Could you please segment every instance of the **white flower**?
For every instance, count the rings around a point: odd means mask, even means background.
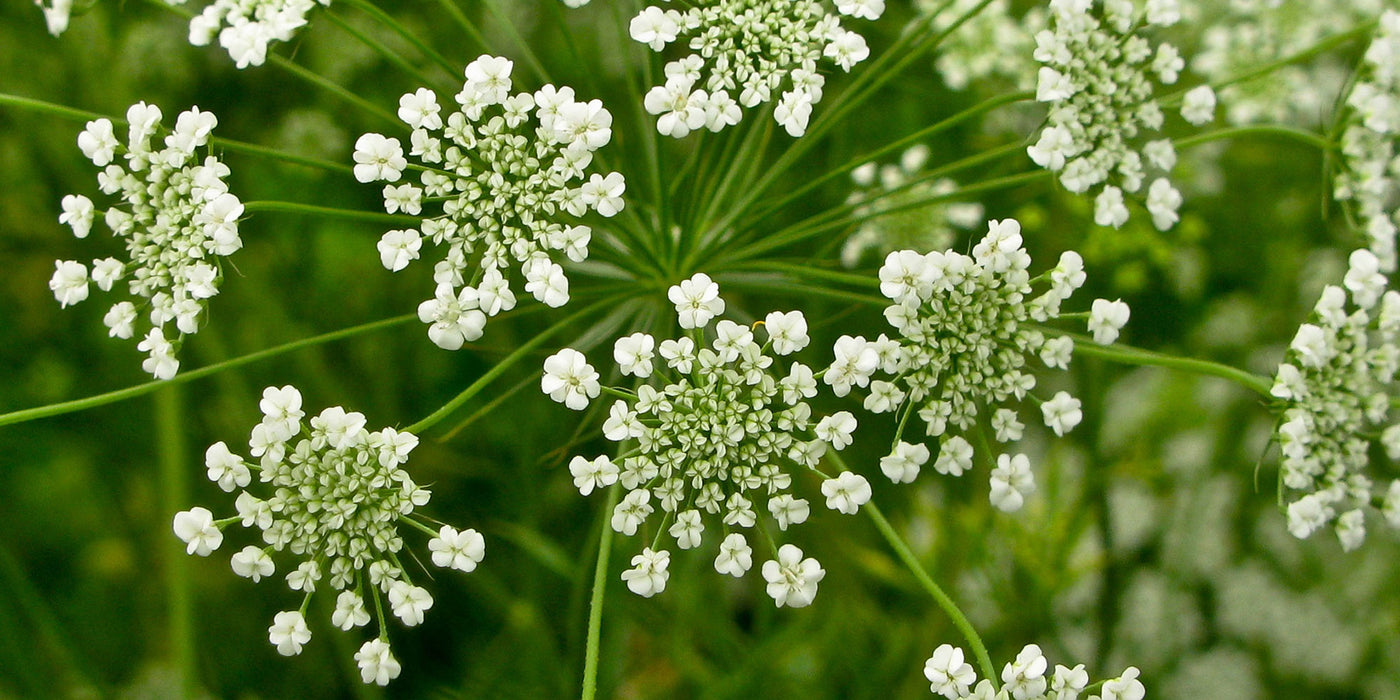
[[[1038,697],[1045,692],[1047,685],[1045,674],[1048,669],[1048,663],[1038,645],[1030,644],[1025,646],[1013,662],[1007,664],[1003,669],[1001,676],[1004,685],[1003,689],[1019,700]]]
[[[1216,95],[1209,85],[1200,85],[1187,92],[1183,97],[1181,111],[1182,117],[1191,124],[1199,126],[1214,120],[1214,113],[1216,105]]]
[[[632,568],[622,573],[621,578],[627,583],[629,590],[638,595],[649,598],[665,589],[669,576],[667,569],[669,565],[670,553],[666,551],[655,551],[650,548],[645,548],[631,559]]]
[[[377,638],[365,642],[356,654],[355,658],[361,673],[362,681],[367,684],[373,683],[382,686],[387,686],[388,682],[398,677],[401,671],[401,664],[392,656],[388,642],[381,638]]]
[[[477,290],[470,287],[463,287],[455,295],[451,286],[444,284],[436,289],[434,298],[421,303],[418,308],[418,315],[421,321],[430,324],[428,334],[431,341],[439,347],[448,350],[459,350],[466,342],[477,340],[482,336],[487,317],[481,309]]]
[[[805,522],[810,514],[810,504],[804,499],[796,498],[789,494],[782,494],[769,499],[768,506],[770,512],[781,530],[787,530],[789,526]]]
[[[389,601],[395,615],[407,626],[415,626],[423,621],[425,611],[431,608],[434,602],[432,597],[427,590],[400,580],[396,580],[389,586],[388,593]]]
[[[803,349],[809,344],[808,327],[804,316],[800,311],[782,312],[773,311],[766,316],[764,322],[764,328],[768,333],[774,352],[779,355],[788,355]]]
[[[213,444],[206,450],[205,461],[208,477],[211,481],[216,482],[223,491],[231,493],[234,489],[247,486],[251,479],[251,473],[241,458],[230,452],[225,443],[221,441]]]
[[[262,578],[271,576],[275,570],[275,565],[271,557],[261,548],[249,544],[231,557],[231,567],[235,574],[242,577],[249,578],[256,583]]]
[[[930,456],[929,448],[921,444],[912,444],[900,441],[889,455],[881,458],[880,463],[881,471],[894,483],[910,483],[916,478],[921,468],[928,460]]]
[[[1092,304],[1088,324],[1088,329],[1093,336],[1096,343],[1104,345],[1113,343],[1117,338],[1121,329],[1125,326],[1130,317],[1130,309],[1128,305],[1120,300],[1109,301],[1104,299],[1096,299]]]
[[[279,653],[285,656],[293,656],[300,653],[304,644],[308,643],[311,637],[311,633],[300,611],[282,611],[275,615],[273,624],[269,628],[269,641],[276,646]]]
[[[377,181],[396,181],[407,166],[399,140],[395,138],[388,138],[376,133],[365,133],[356,141],[353,157],[355,162],[354,175],[359,182],[366,183]]]
[[[537,258],[524,266],[523,270],[527,279],[526,290],[538,300],[553,308],[558,308],[569,302],[568,281],[561,266],[544,258]]]
[[[443,525],[439,530],[437,537],[430,540],[428,546],[432,554],[433,563],[439,567],[456,569],[465,572],[472,572],[483,559],[485,554],[485,540],[475,529],[459,531],[451,526]]]
[[[813,108],[813,100],[811,95],[804,91],[790,91],[785,93],[774,110],[774,117],[790,136],[799,137],[805,134]]]
[[[619,473],[618,467],[605,455],[590,461],[580,456],[574,456],[571,461],[569,467],[575,485],[583,496],[591,494],[593,490],[616,483]]]
[[[654,511],[649,502],[651,496],[650,491],[643,489],[636,489],[629,492],[614,509],[611,520],[611,525],[614,531],[629,536],[634,535],[642,522]]]
[[[653,337],[644,333],[636,333],[619,339],[614,344],[614,358],[623,374],[645,378],[651,375],[653,369],[652,362],[654,357],[655,341]]]
[[[633,40],[649,45],[653,51],[660,51],[669,43],[676,39],[681,29],[679,12],[665,11],[653,6],[646,8],[631,20],[629,27],[629,35]]]
[[[488,104],[499,104],[505,102],[512,86],[511,75],[514,62],[502,57],[483,55],[469,63],[465,69],[466,84],[478,91],[480,98]]]
[[[1153,219],[1154,226],[1159,230],[1165,231],[1171,228],[1179,219],[1178,210],[1182,203],[1182,197],[1166,178],[1156,178],[1149,188],[1146,206]]]
[[[1344,552],[1349,552],[1358,549],[1364,541],[1366,533],[1363,510],[1353,509],[1340,515],[1337,520],[1336,532]]]
[[[583,410],[591,399],[597,397],[601,390],[598,374],[582,354],[575,350],[565,348],[546,359],[541,386],[543,392],[556,402],[562,403],[572,410]]]
[[[864,477],[846,470],[834,478],[824,480],[821,487],[822,492],[826,499],[827,507],[845,514],[853,514],[857,512],[860,506],[868,502],[872,494],[870,485]]]
[[[1142,683],[1138,681],[1139,671],[1136,667],[1128,667],[1119,678],[1112,679],[1105,682],[1101,689],[1102,695],[1102,700],[1143,700],[1146,694],[1146,690]]]
[[[962,649],[945,644],[939,646],[925,664],[924,674],[931,684],[930,690],[953,700],[965,697],[969,691],[969,686],[977,680],[974,669],[965,662]]]
[[[864,338],[842,335],[833,346],[834,359],[822,380],[832,387],[833,393],[839,397],[847,395],[853,385],[863,387],[868,385],[870,377],[879,367],[879,355]]]
[[[667,532],[674,538],[678,546],[684,550],[692,549],[699,546],[702,541],[704,526],[701,520],[701,512],[694,510],[687,510],[677,514],[675,521]]]
[[[960,476],[972,466],[974,452],[970,443],[964,438],[960,436],[950,436],[941,442],[938,456],[933,468],[940,473],[955,476]]]
[[[442,120],[440,114],[441,107],[438,103],[436,94],[428,88],[419,88],[413,93],[408,93],[401,96],[399,104],[398,117],[413,129],[422,129],[435,130],[442,127]]]
[[[224,538],[219,526],[215,524],[212,514],[207,508],[197,507],[176,514],[173,523],[173,528],[177,537],[187,544],[187,555],[207,556],[221,545]]]
[[[618,213],[623,207],[623,201],[622,196],[625,191],[625,182],[623,177],[620,173],[612,172],[605,177],[596,173],[592,174],[589,181],[582,186],[580,193],[581,201],[586,205],[593,208],[601,215],[605,217],[611,217]]]
[[[1287,525],[1289,532],[1299,539],[1305,539],[1334,516],[1332,509],[1328,506],[1315,494],[1307,494],[1287,507]]]
[[[113,161],[116,149],[121,144],[115,137],[112,122],[105,118],[87,122],[84,131],[80,132],[77,143],[83,154],[99,167],[105,167]]]
[[[1125,204],[1122,192],[1117,186],[1106,186],[1096,198],[1094,219],[1098,225],[1119,228],[1127,221],[1129,213]]]
[[[871,20],[878,19],[885,9],[885,0],[836,0],[837,9],[841,14]]]
[[[817,437],[827,442],[836,450],[841,450],[850,445],[853,440],[853,433],[857,426],[856,418],[849,411],[840,411],[820,420],[814,431]]]
[[[1366,309],[1372,308],[1386,291],[1388,280],[1380,270],[1380,262],[1376,255],[1367,249],[1359,249],[1352,252],[1349,258],[1349,265],[1343,284],[1352,294],[1352,298],[1357,306]]]
[[[752,566],[752,550],[743,535],[739,533],[730,533],[721,543],[718,554],[714,562],[714,568],[719,573],[737,577],[743,577]]]
[[[1035,163],[1052,171],[1058,171],[1064,168],[1067,157],[1073,155],[1075,150],[1075,143],[1069,130],[1061,126],[1052,126],[1043,130],[1037,142],[1027,149],[1028,154]]]
[[[1030,469],[1028,458],[1023,453],[1012,456],[1004,454],[998,456],[997,467],[993,469],[990,479],[990,500],[993,506],[1005,512],[1013,512],[1020,509],[1024,503],[1024,497],[1034,492],[1035,487],[1033,474]]]
[[[360,595],[350,590],[343,590],[337,597],[335,609],[332,615],[332,624],[344,631],[348,631],[352,628],[367,625],[371,618]]]
[[[804,607],[811,604],[815,597],[819,582],[823,579],[826,572],[815,558],[805,558],[801,549],[791,544],[785,544],[778,550],[778,559],[765,562],[761,570],[767,583],[767,593],[775,602],[778,607]]]
[[[60,261],[55,262],[55,271],[49,283],[49,287],[62,308],[81,302],[88,297],[88,271],[86,266],[76,261]]]
[[[1045,425],[1053,430],[1057,436],[1062,436],[1080,423],[1082,419],[1081,404],[1079,400],[1073,397],[1066,392],[1060,390],[1052,398],[1041,405]]]
[[[65,195],[60,203],[63,211],[59,218],[60,223],[69,225],[78,239],[86,238],[90,232],[95,213],[93,204],[89,198],[81,195]]]
[[[62,34],[67,29],[73,4],[72,0],[35,0],[36,5],[40,7],[44,15],[47,29],[51,35],[56,37]]]
[[[708,324],[711,319],[724,312],[725,302],[719,295],[719,286],[707,274],[698,273],[690,278],[668,289],[668,298],[675,305],[681,328],[686,329],[701,328]]]

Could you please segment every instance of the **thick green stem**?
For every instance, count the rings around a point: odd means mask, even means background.
[[[608,571],[614,533],[609,515],[616,506],[619,499],[620,485],[615,483],[609,489],[607,502],[601,519],[600,541],[590,601],[585,656],[585,663],[581,696],[582,700],[592,700],[596,697],[602,619]]]
[[[182,419],[184,411],[180,387],[167,383],[155,396],[156,427],[162,501],[162,520],[188,507],[189,496],[187,451]],[[171,539],[162,550],[166,555],[166,569],[168,644],[182,696],[193,697],[198,686],[194,663],[195,638],[192,621],[193,607],[188,558],[177,544]]]
[[[288,343],[179,374],[168,380],[158,380],[85,398],[0,414],[0,426],[71,413],[144,395],[166,386],[188,382],[257,361],[282,355],[297,350],[408,323],[417,319],[416,313],[368,323]]]
[[[334,208],[293,202],[271,201],[254,201],[244,203],[245,212],[278,212],[304,214],[320,217],[395,225],[417,226],[423,222],[420,217]]]
[[[995,687],[999,688],[998,678],[984,643],[969,621],[955,603],[931,577],[908,546],[872,501],[861,506],[861,510],[868,514],[882,535],[925,590],[951,619],[954,625],[964,636],[971,648],[980,671]]]

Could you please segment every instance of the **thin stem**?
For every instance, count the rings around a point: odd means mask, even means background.
[[[261,360],[279,356],[297,350],[405,324],[418,318],[414,313],[368,323],[284,344],[179,374],[168,380],[158,380],[85,398],[0,414],[0,426],[13,424],[80,411],[144,395],[166,386],[188,382]]]
[[[462,67],[456,65],[420,39],[394,18],[383,10],[368,0],[344,0],[348,3],[362,10],[410,43],[424,55],[434,62],[451,76],[455,76],[462,71]]]
[[[500,8],[496,0],[481,0],[489,13],[499,21],[505,32],[520,49],[526,61],[534,72],[546,83],[553,82],[547,70],[533,50],[529,42],[525,40],[511,21]]]
[[[254,201],[244,203],[244,212],[278,212],[311,215],[315,216],[393,225],[404,225],[415,226],[422,223],[422,219],[414,216],[350,210],[291,202],[275,201]]]
[[[183,410],[180,386],[168,384],[155,394],[156,431],[163,514],[175,513],[186,507],[189,500],[186,445],[182,422]],[[193,602],[188,559],[177,545],[169,544],[164,549],[167,557],[166,568],[168,642],[183,696],[192,697],[197,686],[194,662],[195,638],[192,621]]]
[[[332,10],[328,8],[322,11],[332,23],[364,45],[369,48],[394,65],[424,86],[433,84],[426,74],[421,71],[406,59],[391,49],[383,43],[354,27]]]
[[[1179,139],[1173,141],[1174,146],[1179,149],[1217,140],[1239,137],[1262,136],[1284,138],[1313,146],[1325,152],[1335,149],[1334,144],[1325,137],[1306,130],[1279,125],[1252,125],[1246,126],[1230,127]]]
[[[999,689],[998,677],[984,643],[969,621],[956,604],[931,577],[908,546],[872,501],[860,507],[862,511],[868,514],[881,534],[927,593],[931,596],[969,643],[982,675],[992,682],[994,689]]]
[[[292,75],[326,91],[367,112],[384,121],[392,124],[401,129],[405,128],[404,124],[393,114],[360,97],[349,90],[279,55],[273,54],[268,57],[269,62]]]
[[[1226,379],[1245,387],[1266,398],[1270,398],[1271,383],[1269,379],[1231,366],[1200,359],[1178,357],[1124,345],[1099,345],[1083,335],[1048,329],[1045,331],[1057,333],[1072,338],[1075,342],[1075,353],[1128,365],[1141,366],[1155,366]]]
[[[464,32],[484,50],[489,48],[485,39],[478,28],[453,0],[439,0],[439,4],[443,7]]]
[[[619,299],[617,295],[596,302],[551,326],[517,348],[446,404],[428,416],[404,429],[404,431],[417,434],[434,426],[463,405],[511,367],[538,348],[556,334],[574,322],[599,310],[616,304]]]
[[[275,149],[218,137],[210,137],[210,144],[222,147],[229,151],[261,156],[293,164],[323,169],[348,175],[353,175],[354,170],[352,166],[336,162],[296,155],[279,151]]]
[[[609,488],[607,500],[601,520],[599,551],[594,573],[592,590],[590,601],[585,654],[585,663],[581,696],[582,700],[592,700],[596,696],[602,619],[609,563],[614,533],[611,524],[609,516],[619,500],[620,484],[615,483]]]

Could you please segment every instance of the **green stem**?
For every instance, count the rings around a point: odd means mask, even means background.
[[[285,354],[297,350],[408,323],[418,318],[416,313],[368,323],[284,344],[179,374],[168,380],[158,380],[85,398],[0,414],[0,426],[13,424],[80,411],[148,394],[162,387],[192,381],[247,364]]]
[[[549,339],[574,322],[601,309],[614,305],[620,300],[617,295],[599,301],[575,313],[551,326],[517,348],[446,404],[423,419],[403,429],[404,431],[417,434],[434,426],[467,402],[508,369],[541,346]]]
[[[422,54],[434,62],[451,76],[457,76],[463,68],[454,64],[415,35],[393,17],[368,0],[344,0],[349,4],[362,10],[418,49]]]
[[[1045,329],[1072,338],[1075,342],[1075,353],[1128,365],[1162,367],[1201,375],[1212,376],[1229,380],[1249,389],[1266,398],[1270,398],[1271,380],[1231,366],[1200,359],[1178,357],[1124,345],[1101,345],[1083,335]]]
[[[1233,84],[1244,82],[1271,73],[1279,68],[1295,63],[1302,62],[1364,36],[1368,36],[1375,28],[1378,22],[1373,20],[1362,24],[1347,31],[1330,37],[1306,49],[1270,62],[1220,81],[1209,83],[1213,90],[1219,91]],[[1184,87],[1158,98],[1163,107],[1172,104],[1192,88]]]
[[[976,631],[956,604],[931,577],[908,546],[873,502],[868,502],[860,508],[868,514],[881,534],[924,589],[935,601],[969,643],[982,675],[990,681],[995,689],[999,689],[998,678],[985,645]]]
[[[290,163],[323,169],[353,175],[353,167],[344,164],[286,153],[262,146],[218,137],[210,137],[209,142],[211,146],[218,146],[227,150],[266,157]],[[126,121],[121,118],[79,109],[31,98],[8,94],[0,93],[0,105],[17,107],[43,113],[78,122],[107,119],[115,125],[125,125]]]
[[[1261,136],[1285,138],[1313,146],[1325,152],[1336,148],[1326,137],[1301,129],[1278,125],[1252,125],[1225,128],[1214,131],[1174,140],[1173,143],[1176,148],[1180,149],[1211,141],[1239,137]]]
[[[156,429],[162,499],[162,516],[175,513],[187,507],[189,499],[187,452],[182,421],[184,410],[179,385],[166,384],[155,396]],[[162,548],[166,555],[166,573],[169,652],[178,675],[182,695],[193,698],[197,684],[194,662],[195,637],[192,624],[193,606],[188,559],[177,545],[172,543]]]
[[[614,533],[611,526],[609,515],[616,506],[621,488],[619,484],[613,484],[609,489],[607,501],[603,513],[598,556],[595,568],[589,611],[583,680],[581,696],[582,700],[592,700],[596,695],[602,618],[609,563]]]
[[[277,212],[292,213],[393,225],[417,226],[423,222],[420,217],[334,208],[293,202],[273,201],[254,201],[244,203],[244,212]]]
[[[421,71],[406,59],[376,39],[357,29],[333,11],[328,8],[322,11],[328,19],[343,31],[353,37],[358,41],[375,52],[424,86],[428,86],[433,84],[426,74]],[[355,4],[353,0],[346,1]],[[449,75],[453,72],[449,69]]]
[[[326,91],[384,121],[392,124],[401,129],[406,128],[400,120],[393,114],[364,99],[347,89],[279,55],[270,54],[268,58],[269,62],[292,75]]]
[[[453,0],[439,0],[439,3],[465,33],[484,51],[489,50],[488,44],[478,28]]]
[[[481,0],[487,10],[502,26],[505,32],[509,37],[520,49],[526,61],[534,72],[546,83],[553,82],[546,69],[533,50],[529,42],[525,40],[513,23],[500,8],[496,0]]]

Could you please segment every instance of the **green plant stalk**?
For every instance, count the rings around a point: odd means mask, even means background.
[[[404,431],[417,434],[434,426],[463,405],[511,367],[537,349],[552,337],[571,324],[601,309],[615,305],[623,295],[615,295],[596,302],[554,324],[514,350],[446,404],[423,419],[403,429]]]
[[[166,536],[162,550],[166,555],[167,616],[169,653],[179,678],[179,686],[184,697],[194,697],[198,686],[194,661],[195,637],[193,629],[193,597],[188,558],[175,543]],[[155,394],[155,420],[162,501],[162,515],[169,515],[183,510],[189,503],[189,488],[187,472],[187,449],[182,418],[184,410],[180,385],[168,384]]]
[[[442,68],[450,76],[455,76],[463,71],[464,66],[457,66],[419,38],[394,18],[369,0],[344,0],[349,4],[360,9],[368,14],[412,45],[425,56]]]
[[[351,210],[298,203],[266,200],[243,203],[245,212],[277,212],[312,215],[312,216],[383,224],[416,226],[422,223],[423,219],[415,216]]]
[[[1046,332],[1055,333],[1072,338],[1075,342],[1075,354],[1099,358],[1121,364],[1137,366],[1156,366],[1195,374],[1227,379],[1253,391],[1266,399],[1271,399],[1271,381],[1253,373],[1226,365],[1205,360],[1179,357],[1123,345],[1100,345],[1084,335],[1045,328]]]
[[[620,485],[616,483],[609,487],[608,496],[601,521],[599,548],[594,574],[592,592],[590,598],[585,654],[585,660],[581,696],[582,700],[592,700],[596,697],[602,619],[609,563],[614,534],[608,515],[616,506],[619,499]]]
[[[368,323],[287,343],[179,374],[168,380],[157,380],[84,398],[0,414],[0,426],[71,413],[109,404],[144,395],[166,386],[185,383],[244,365],[292,352],[297,350],[405,324],[418,318],[414,313]]]
[[[230,151],[262,156],[294,164],[323,169],[353,175],[353,167],[344,164],[286,153],[266,147],[219,137],[210,137],[209,142],[211,146],[218,146]],[[91,121],[106,118],[115,125],[123,125],[127,123],[124,119],[35,99],[10,94],[0,93],[0,105],[16,107],[39,112],[78,122]]]
[[[881,281],[869,275],[850,273],[816,267],[805,264],[797,264],[780,261],[761,260],[746,263],[733,267],[735,271],[744,270],[779,272],[802,278],[826,281],[872,289],[879,287]]]
[[[375,52],[424,86],[433,85],[433,81],[424,73],[403,57],[378,40],[355,28],[333,11],[328,8],[321,10],[329,20],[344,32]],[[346,0],[354,4],[354,0]]]
[[[484,51],[489,49],[488,44],[478,28],[453,0],[438,0],[440,4],[466,34]]]
[[[486,7],[487,11],[500,22],[505,32],[520,49],[526,61],[534,72],[546,83],[553,82],[547,70],[537,56],[530,45],[519,32],[515,26],[500,8],[497,0],[482,0],[482,4]]]
[[[1249,126],[1230,127],[1174,140],[1173,144],[1178,150],[1199,144],[1219,140],[1240,137],[1272,137],[1288,139],[1318,148],[1324,152],[1334,150],[1335,146],[1328,138],[1302,129],[1278,125],[1253,125]]]

